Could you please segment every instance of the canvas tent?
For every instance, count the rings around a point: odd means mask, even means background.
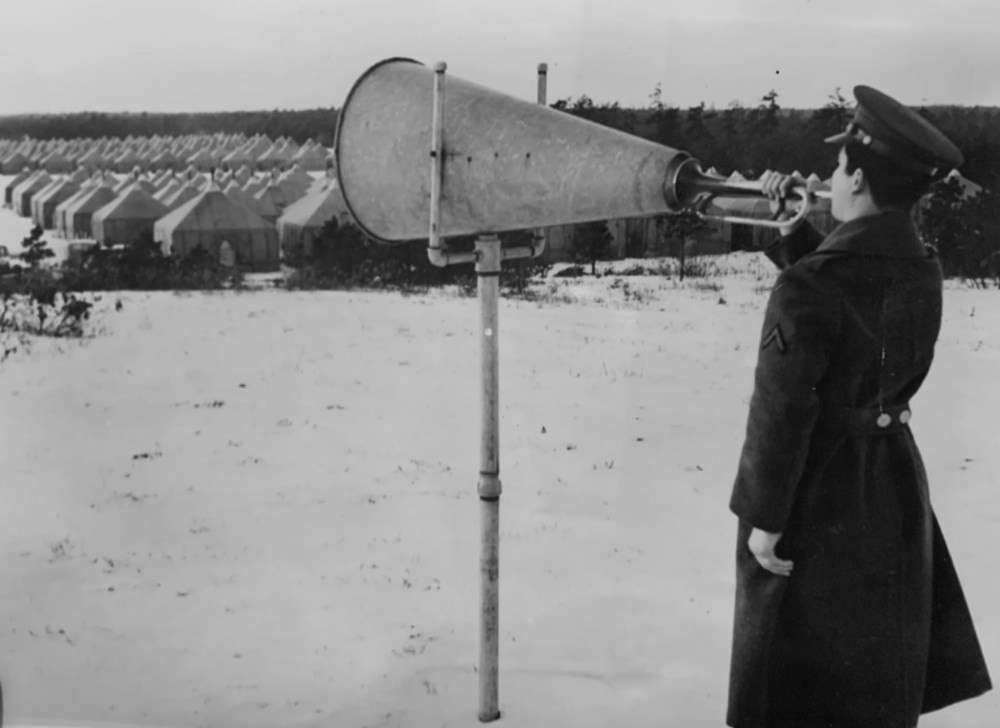
[[[198,195],[199,191],[196,185],[193,181],[189,181],[177,187],[173,192],[160,196],[156,198],[165,205],[169,211],[173,211]]]
[[[53,215],[53,224],[54,228],[59,235],[65,238],[72,238],[72,220],[69,211],[77,201],[102,182],[97,178],[88,178],[79,184],[79,189],[64,200],[58,203],[55,208]]]
[[[180,159],[174,152],[167,148],[155,154],[150,161],[150,166],[155,169],[164,170],[177,170],[182,164]]]
[[[39,199],[44,197],[59,187],[65,178],[60,176],[50,178],[49,183],[37,191],[32,195],[29,207],[30,211],[29,215],[33,224],[40,225],[41,223],[39,203]]]
[[[253,176],[253,171],[245,164],[237,169],[233,174],[233,179],[237,180],[242,185],[246,184]]]
[[[235,201],[241,204],[257,214],[263,217],[263,208],[260,202],[253,196],[245,192],[236,180],[231,180],[229,184],[223,190],[225,194]]]
[[[28,167],[24,167],[7,185],[5,188],[4,199],[4,205],[8,206],[12,204],[14,190],[29,177],[35,172]]]
[[[97,146],[94,146],[87,152],[82,155],[77,161],[78,165],[89,173],[106,168],[107,163],[106,159]]]
[[[154,223],[154,238],[166,255],[184,256],[201,247],[216,260],[220,260],[220,255],[231,250],[235,255],[237,264],[246,269],[257,271],[277,271],[280,267],[277,233],[271,224],[247,208],[229,198],[213,183],[207,190]]]
[[[218,162],[216,156],[206,149],[201,149],[190,156],[187,160],[189,168],[193,168],[201,172],[208,172],[216,166]]]
[[[250,195],[254,196],[268,185],[270,178],[268,177],[252,177],[243,185],[243,189]]]
[[[30,161],[26,155],[19,151],[14,151],[6,157],[0,160],[0,174],[14,174],[23,169],[25,166],[30,165]]]
[[[323,171],[326,167],[326,159],[327,153],[325,149],[310,140],[298,150],[292,159],[303,171]]]
[[[258,168],[265,171],[277,169],[284,169],[289,163],[293,154],[289,149],[289,145],[280,141],[276,141],[273,145],[257,158],[256,163]]]
[[[50,173],[57,174],[65,174],[71,172],[75,164],[57,149],[50,152],[40,160],[39,165],[44,169]]]
[[[54,228],[54,215],[58,204],[69,198],[80,189],[80,184],[74,181],[71,176],[60,180],[35,197],[32,203],[33,211],[33,220],[47,230]]]
[[[113,178],[108,176],[103,183],[89,190],[75,201],[66,213],[68,227],[72,232],[72,236],[78,238],[92,238],[92,217],[95,212],[116,198],[112,185]]]
[[[282,252],[287,256],[299,254],[307,256],[312,253],[314,242],[328,221],[336,218],[340,224],[347,224],[352,222],[339,186],[335,180],[329,180],[326,187],[297,201],[288,207],[277,221],[277,229]]]
[[[12,204],[16,213],[20,216],[28,218],[31,214],[31,200],[34,195],[46,187],[52,182],[52,178],[48,173],[43,170],[37,170],[35,174],[27,178],[19,185],[14,189],[12,197]]]
[[[290,169],[279,176],[277,183],[285,192],[290,204],[304,196],[310,189],[314,181],[313,177],[296,164]]]
[[[154,222],[168,213],[167,208],[160,202],[156,200],[139,184],[134,184],[113,200],[93,213],[91,225],[94,239],[103,244],[132,244],[145,235],[152,235]]]
[[[155,192],[153,193],[153,197],[159,201],[164,202],[178,191],[183,184],[182,182],[175,178],[170,178]]]
[[[260,205],[261,210],[260,215],[273,224],[289,204],[294,201],[288,195],[282,187],[275,183],[271,183],[266,186],[253,195]]]
[[[224,156],[221,161],[221,166],[230,169],[236,169],[255,162],[256,160],[251,158],[245,149],[241,148],[237,148]]]
[[[132,148],[125,148],[114,157],[111,162],[115,172],[122,173],[127,173],[142,162],[141,158]]]

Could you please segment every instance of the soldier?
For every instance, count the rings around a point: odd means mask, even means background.
[[[856,114],[845,132],[826,140],[839,148],[838,165],[832,179],[832,214],[842,224],[824,239],[808,224],[790,223],[767,255],[782,269],[767,304],[746,434],[729,508],[738,516],[737,587],[727,724],[741,728],[914,728],[921,714],[988,692],[991,682],[962,590],[929,501],[927,477],[910,428],[910,401],[929,371],[942,316],[942,273],[935,251],[921,243],[911,218],[912,208],[933,182],[963,162],[961,152],[925,119],[879,91],[858,85]],[[806,180],[765,172],[764,192],[777,200]]]

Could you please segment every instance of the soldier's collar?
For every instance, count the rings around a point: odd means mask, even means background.
[[[860,218],[841,224],[822,242],[815,252],[837,252],[886,257],[922,257],[926,255],[926,250],[909,215],[900,211],[888,211]]]

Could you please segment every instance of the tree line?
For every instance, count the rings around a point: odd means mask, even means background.
[[[284,137],[292,139],[301,146],[308,138],[328,148],[333,145],[338,113],[336,107],[304,110],[285,110],[191,113],[120,113],[82,112],[55,114],[35,114],[0,117],[0,138],[19,139],[26,136],[36,139],[96,139],[104,137],[127,137],[178,136],[215,133],[252,135],[264,134],[273,139]]]
[[[823,139],[843,131],[854,115],[854,107],[837,88],[823,108],[811,111],[781,109],[775,90],[763,95],[757,105],[749,108],[733,103],[722,111],[702,104],[685,109],[664,105],[659,85],[653,92],[647,109],[625,109],[616,104],[595,104],[588,96],[558,100],[553,108],[690,153],[708,167],[714,166],[724,175],[737,171],[752,180],[768,169],[829,177],[835,166],[835,153]],[[1000,109],[993,107],[930,106],[917,111],[939,128],[961,149],[966,159],[959,172],[984,188],[971,198],[954,178],[938,182],[921,205],[917,223],[925,240],[938,249],[946,275],[964,278],[985,286],[989,280],[1000,285]],[[703,221],[690,214],[664,216],[664,232],[681,237],[697,237]],[[606,253],[607,243],[602,236],[584,236],[580,258],[593,260]]]
[[[722,110],[702,103],[685,109],[663,103],[661,86],[657,85],[646,108],[624,108],[616,103],[596,103],[587,96],[557,100],[552,106],[576,116],[690,153],[704,164],[726,175],[736,170],[749,178],[755,178],[768,169],[790,172],[794,170],[827,178],[835,166],[835,156],[822,140],[844,130],[854,113],[854,104],[844,96],[839,88],[834,90],[822,108],[810,110],[783,109],[777,91],[766,92],[753,107],[734,102]],[[919,112],[944,132],[964,152],[965,162],[960,171],[968,178],[990,189],[1000,188],[1000,107],[927,106],[919,108]]]
[[[733,102],[722,110],[703,103],[683,109],[663,102],[661,86],[656,85],[645,108],[623,108],[617,103],[597,103],[587,96],[557,100],[551,107],[652,141],[686,151],[724,174],[737,171],[752,179],[766,169],[814,173],[825,179],[833,169],[834,157],[822,139],[844,130],[853,113],[853,104],[836,88],[822,108],[811,110],[783,109],[777,91],[766,92],[752,107]],[[0,138],[62,139],[218,133],[287,137],[302,145],[309,138],[327,147],[333,145],[339,109],[332,107],[303,110],[271,110],[194,113],[117,113],[87,112],[0,116]],[[961,170],[966,177],[990,189],[1000,189],[1000,107],[927,106],[918,110],[953,139],[967,158]]]

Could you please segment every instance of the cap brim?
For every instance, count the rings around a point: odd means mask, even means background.
[[[853,137],[849,132],[842,132],[842,133],[828,137],[824,141],[825,143],[830,144],[843,144]]]

